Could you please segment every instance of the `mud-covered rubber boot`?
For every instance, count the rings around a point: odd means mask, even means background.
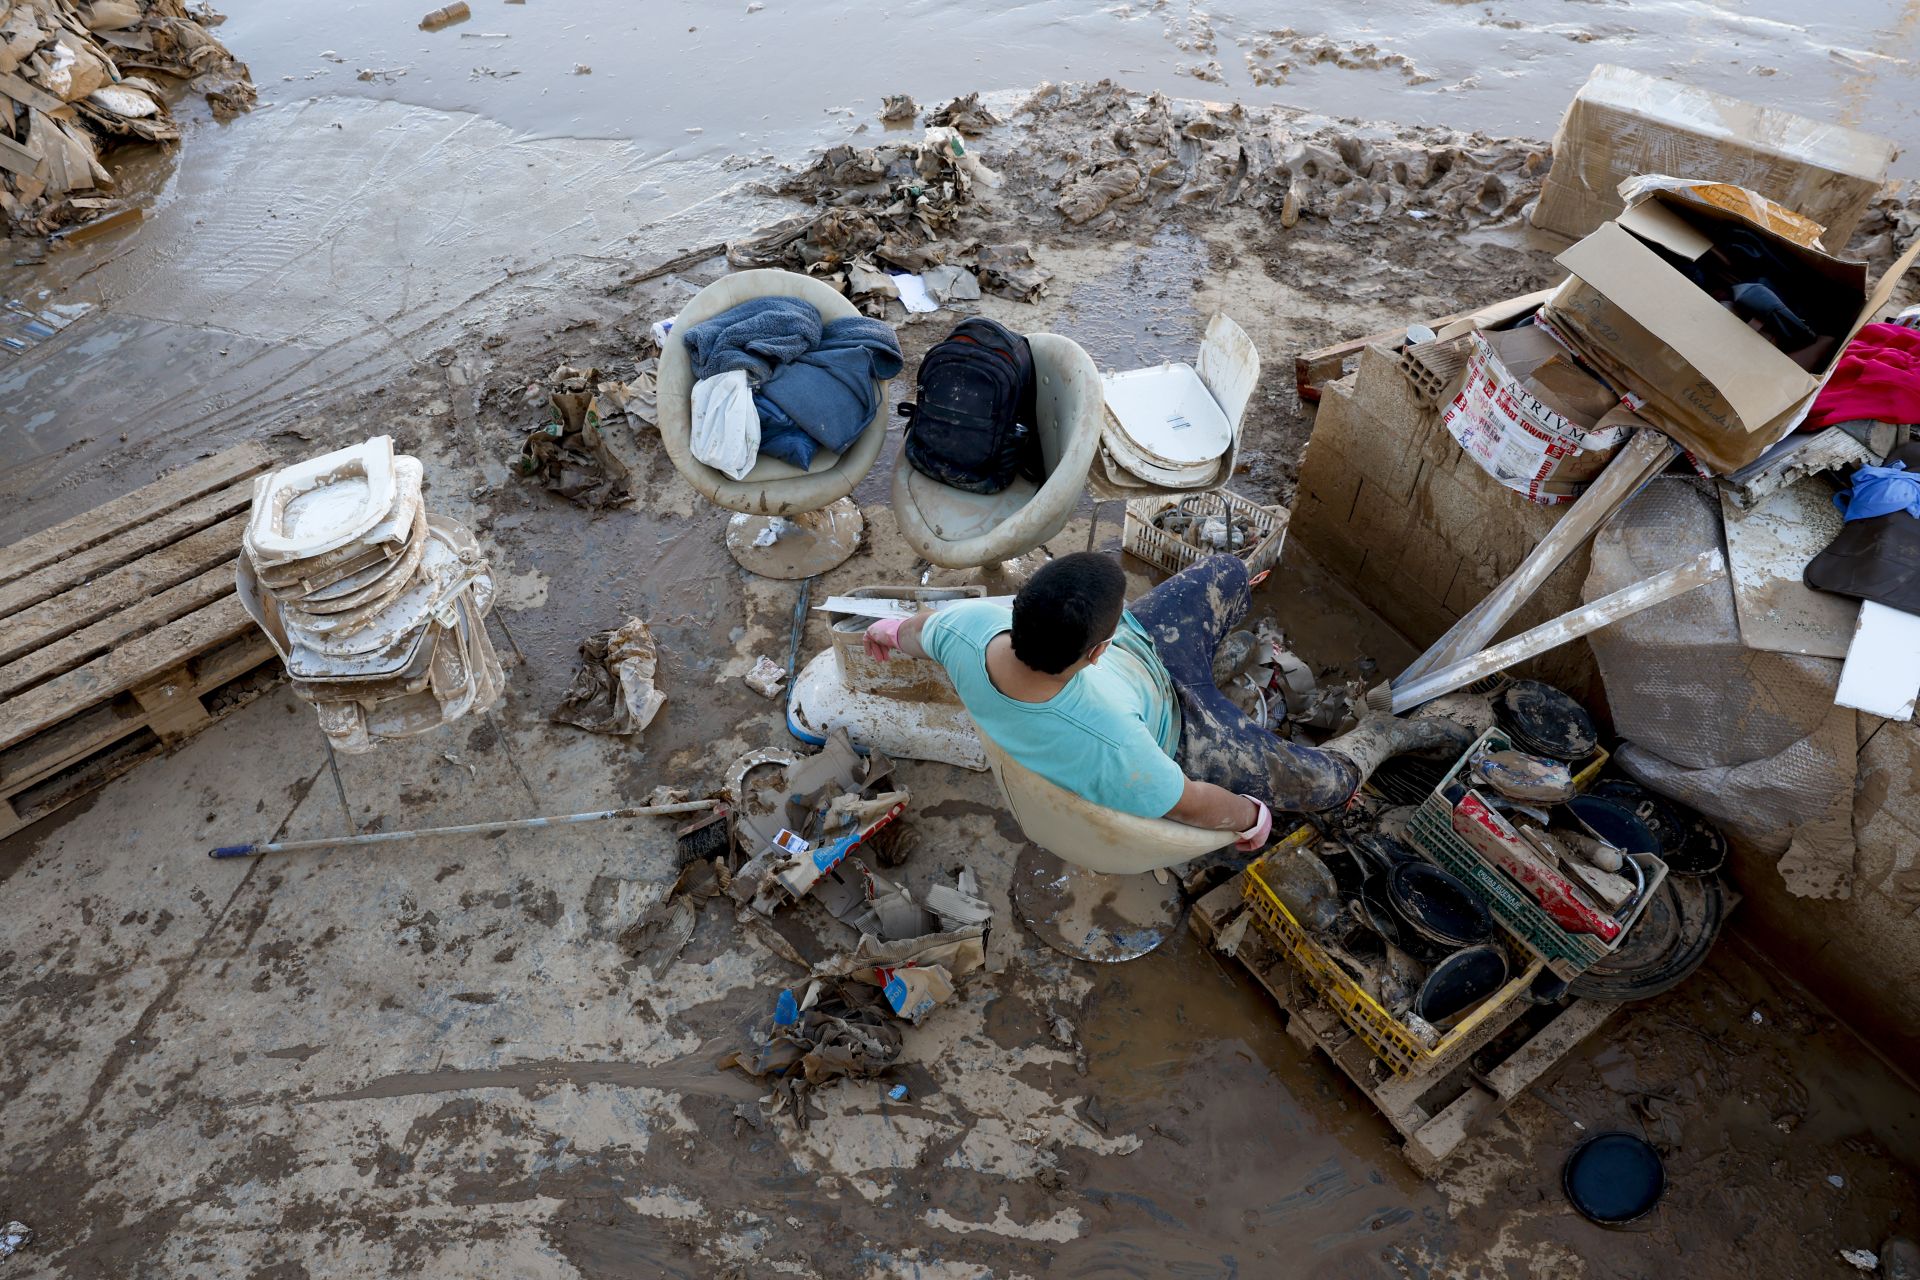
[[[1322,750],[1340,755],[1354,762],[1358,769],[1357,790],[1386,759],[1403,753],[1418,752],[1457,756],[1471,746],[1476,736],[1470,729],[1442,717],[1403,719],[1382,712],[1368,715],[1352,730],[1322,744]]]

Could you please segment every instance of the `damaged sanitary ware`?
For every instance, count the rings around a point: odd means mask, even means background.
[[[423,495],[423,467],[417,458],[394,453],[390,437],[380,437],[269,473],[257,480],[238,571],[240,599],[282,657],[296,694],[312,705],[329,742],[340,752],[368,752],[382,740],[417,735],[494,706],[504,690],[504,674],[484,625],[494,601],[494,579],[474,537],[462,524],[428,511]]]

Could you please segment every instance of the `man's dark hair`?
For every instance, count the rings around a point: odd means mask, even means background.
[[[1090,552],[1075,552],[1050,561],[1037,570],[1016,595],[1012,608],[1011,642],[1016,657],[1027,666],[1048,674],[1059,674],[1084,657],[1096,645],[1112,638],[1124,608],[1126,582],[1124,572],[1113,557]]]

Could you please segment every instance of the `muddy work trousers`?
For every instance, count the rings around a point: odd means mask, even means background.
[[[1343,755],[1287,742],[1246,715],[1213,683],[1213,664],[1217,649],[1250,607],[1250,581],[1245,562],[1223,553],[1207,559],[1171,577],[1128,607],[1149,634],[1177,692],[1182,718],[1178,761],[1188,776],[1261,799],[1276,811],[1314,812],[1338,807],[1352,795],[1360,780],[1358,765]]]

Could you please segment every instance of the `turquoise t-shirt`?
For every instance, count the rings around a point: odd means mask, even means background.
[[[920,645],[947,673],[978,728],[1027,768],[1099,805],[1139,816],[1162,817],[1179,802],[1187,779],[1175,760],[1180,729],[1173,686],[1146,633],[1130,613],[1124,613],[1113,643],[1094,665],[1078,673],[1059,693],[1045,703],[1028,703],[1007,696],[992,684],[986,665],[986,648],[996,636],[1011,629],[1011,608],[983,601],[958,604],[937,611],[921,632]]]

